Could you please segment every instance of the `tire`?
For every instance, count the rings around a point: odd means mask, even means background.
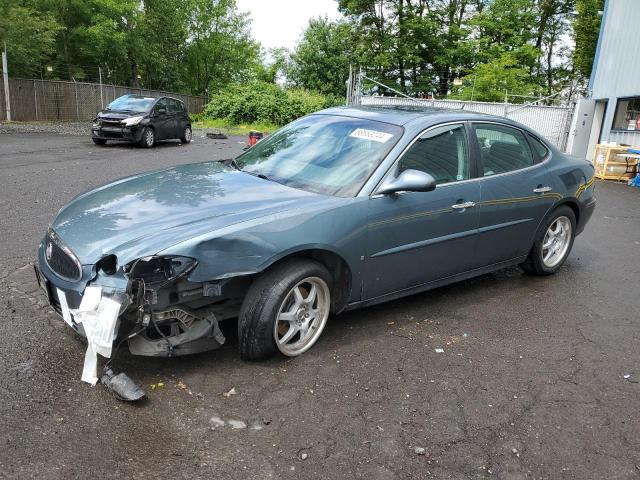
[[[571,251],[575,237],[576,219],[573,210],[567,206],[560,206],[550,213],[544,220],[536,234],[532,248],[526,261],[520,265],[527,273],[541,276],[554,274],[560,269]],[[553,242],[549,248],[545,242]],[[555,250],[556,254],[550,254]]]
[[[107,140],[98,138],[92,138],[94,144],[98,145],[102,145],[101,146],[106,144]]]
[[[275,266],[263,273],[253,282],[246,295],[241,308],[238,324],[239,349],[241,358],[248,361],[258,361],[272,356],[279,351],[283,354],[291,357],[300,355],[313,346],[321,335],[328,318],[331,304],[331,276],[325,267],[317,262],[305,259],[289,259]],[[311,300],[311,304],[305,304],[313,294],[315,291],[315,297]],[[290,329],[299,329],[290,335]],[[295,295],[296,289],[301,298]]]
[[[144,127],[139,144],[143,147],[148,148],[152,148],[156,142],[154,129],[150,127]]]
[[[190,125],[186,125],[181,138],[182,143],[190,143],[192,139],[192,130]]]

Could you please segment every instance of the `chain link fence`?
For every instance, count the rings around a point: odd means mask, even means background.
[[[169,96],[182,100],[190,113],[201,113],[208,102],[208,98],[204,96],[196,96],[164,91],[93,83],[14,78],[10,78],[9,83],[11,114],[11,119],[15,121],[87,121],[95,118],[96,113],[118,97],[127,94],[135,94],[153,97],[162,96]],[[4,89],[0,89],[0,120],[6,120],[6,110],[4,94]]]
[[[488,114],[512,119],[538,132],[563,152],[566,148],[575,107],[570,101],[568,105],[558,106],[539,105],[540,101],[550,97],[541,98],[537,101],[526,104],[519,104],[439,99],[431,98],[427,99],[410,97],[403,93],[366,76],[362,72],[354,73],[351,69],[347,86],[347,105],[396,106],[404,105],[411,106],[421,106],[427,108],[454,109]],[[362,95],[362,79],[365,79],[397,95],[395,96]]]
[[[529,127],[543,136],[561,150],[565,149],[570,129],[574,106],[521,105],[517,104],[429,99],[419,99],[398,97],[368,96],[363,95],[358,99],[361,105],[381,106],[385,105],[390,106],[398,105],[421,106],[435,108],[456,109],[487,114],[509,118]]]

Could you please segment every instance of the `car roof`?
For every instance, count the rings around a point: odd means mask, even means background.
[[[329,108],[318,112],[316,114],[337,115],[374,120],[401,126],[418,119],[429,120],[433,123],[461,120],[470,120],[474,119],[495,121],[507,124],[518,125],[506,118],[456,109],[448,109],[432,107],[403,105],[399,106],[360,106],[338,107]]]
[[[175,100],[179,102],[184,103],[183,101],[177,98],[170,96],[163,95],[159,96],[146,95],[132,94],[126,94],[122,96],[125,96],[135,98],[151,98],[157,101],[157,100],[165,98]]]

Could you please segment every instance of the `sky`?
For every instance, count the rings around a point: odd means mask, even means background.
[[[334,0],[236,0],[239,11],[245,11],[250,13],[252,21],[252,34],[255,40],[259,41],[264,48],[285,47],[292,50],[308,23],[309,19],[319,16],[327,16],[331,19],[337,19],[340,15],[337,8],[338,2]]]

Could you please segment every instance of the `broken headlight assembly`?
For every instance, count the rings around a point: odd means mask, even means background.
[[[138,125],[144,118],[144,116],[137,116],[133,117],[127,118],[121,121],[121,125],[127,127]]]
[[[140,258],[124,266],[123,271],[127,276],[133,280],[141,280],[148,289],[158,289],[185,276],[196,267],[197,262],[194,258],[179,256],[153,256]]]

